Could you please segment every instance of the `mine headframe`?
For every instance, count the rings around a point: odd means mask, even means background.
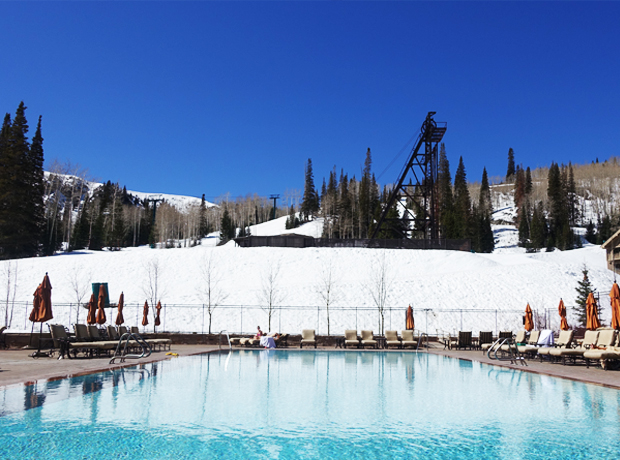
[[[371,238],[378,238],[382,230],[399,233],[404,238],[416,238],[437,239],[439,235],[436,193],[436,186],[438,166],[438,145],[447,129],[447,124],[442,122],[436,122],[432,119],[436,112],[428,112],[427,116],[421,127],[421,131],[412,149],[407,162],[399,175],[397,182],[391,191],[388,200],[376,225]],[[390,212],[395,206],[399,213]]]

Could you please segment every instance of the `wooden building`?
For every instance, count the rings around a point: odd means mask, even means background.
[[[606,250],[606,255],[607,265],[608,269],[620,274],[620,230],[619,230],[602,244],[602,248]]]

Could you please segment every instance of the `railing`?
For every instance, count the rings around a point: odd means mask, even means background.
[[[114,354],[109,363],[110,364],[114,364],[116,359],[120,357],[120,363],[123,363],[127,359],[139,359],[150,356],[152,352],[150,345],[138,334],[130,333],[129,332],[122,335],[116,348]],[[141,354],[135,354],[129,353],[131,349],[135,348],[137,346],[141,348]]]
[[[222,333],[226,333],[227,341],[228,341],[229,349],[232,350],[232,346],[228,332],[225,330],[221,330],[218,336],[219,349],[221,350],[222,347],[221,344]]]
[[[503,361],[510,361],[512,365],[519,363],[522,365],[528,365],[524,357],[519,354],[517,346],[513,338],[498,338],[487,351],[487,356],[489,359]],[[498,356],[498,352],[500,352],[500,356]]]
[[[421,333],[418,338],[418,344],[417,342],[416,353],[419,349],[423,339],[425,338],[425,345],[428,350],[429,344],[428,346],[429,339],[427,334],[425,333]]]

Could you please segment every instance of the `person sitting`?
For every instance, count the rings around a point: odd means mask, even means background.
[[[256,339],[260,339],[264,334],[261,329],[260,326],[257,326],[257,332],[255,336],[253,337]]]

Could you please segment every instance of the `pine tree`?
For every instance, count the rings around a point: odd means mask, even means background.
[[[304,194],[301,207],[302,220],[307,221],[315,216],[319,210],[319,198],[314,183],[314,178],[311,159],[308,160],[305,172],[305,179]]]
[[[438,204],[439,214],[438,218],[440,225],[440,231],[443,237],[449,239],[456,238],[456,225],[454,215],[454,201],[452,187],[452,181],[449,163],[443,142],[440,146],[440,153],[438,165],[437,190],[438,190]]]
[[[365,162],[359,189],[359,234],[360,238],[365,238],[368,236],[368,232],[374,212],[374,205],[377,200],[372,196],[374,195],[371,172],[371,153],[370,148],[368,148],[366,154]]]
[[[471,216],[471,201],[467,184],[466,173],[463,160],[461,155],[455,175],[454,184],[454,206],[455,228],[455,234],[452,238],[470,238],[472,233]]]
[[[494,237],[491,225],[492,206],[491,199],[490,188],[486,168],[483,168],[478,206],[477,212],[478,214],[475,221],[477,226],[478,250],[479,252],[490,253],[494,250]]]
[[[514,197],[514,203],[517,208],[521,208],[526,195],[525,191],[526,187],[526,179],[524,170],[518,165],[515,174]]]
[[[208,221],[205,194],[202,194],[201,202],[199,210],[199,238],[205,238],[211,231]]]
[[[612,235],[612,231],[611,218],[607,215],[605,215],[602,220],[601,218],[598,223],[597,234],[597,244],[601,245]]]
[[[578,287],[576,289],[577,293],[577,297],[575,301],[576,305],[574,308],[574,311],[577,318],[577,325],[582,326],[586,325],[587,318],[587,314],[586,303],[588,295],[593,291],[593,287],[589,279],[589,273],[585,264],[582,269],[583,279],[578,283]]]
[[[596,244],[597,240],[595,229],[595,227],[591,219],[586,229],[585,238],[588,242],[592,244]]]
[[[506,181],[508,182],[512,181],[515,175],[516,170],[515,167],[515,163],[514,152],[512,148],[509,148],[508,157],[508,161],[506,177]]]
[[[222,216],[220,226],[220,242],[223,243],[227,242],[232,239],[236,237],[236,227],[226,207]]]
[[[27,235],[27,240],[25,250],[28,254],[33,255],[38,253],[40,243],[43,235],[45,210],[43,201],[44,195],[44,173],[43,166],[44,162],[43,143],[43,139],[41,131],[41,123],[42,117],[39,116],[36,130],[32,141],[27,159],[27,181],[26,188],[28,191],[24,199],[26,202],[25,231]],[[61,235],[59,235],[59,241],[48,250],[52,253],[60,248],[62,239]]]
[[[533,210],[530,228],[530,249],[535,252],[536,252],[545,247],[545,243],[547,234],[547,225],[542,202],[539,202],[534,208]]]
[[[518,234],[519,246],[526,248],[526,249],[530,247],[530,221],[531,219],[529,210],[529,206],[526,205],[519,208],[518,225]]]
[[[524,191],[527,196],[528,196],[532,193],[533,187],[532,179],[531,174],[531,170],[529,166],[528,166],[526,170],[525,177],[525,184]]]

